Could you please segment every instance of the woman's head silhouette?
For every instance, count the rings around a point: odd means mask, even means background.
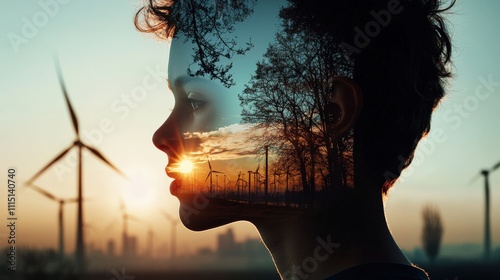
[[[153,0],[137,13],[136,24],[140,30],[155,33],[162,37],[171,38],[168,81],[175,98],[174,110],[153,136],[153,143],[168,156],[167,175],[174,179],[170,190],[181,202],[180,217],[186,227],[195,230],[203,230],[244,219],[255,224],[270,251],[283,278],[320,279],[350,267],[372,262],[400,264],[405,271],[409,263],[392,238],[384,217],[383,197],[412,159],[416,144],[429,131],[431,114],[444,94],[443,82],[450,74],[446,67],[450,59],[451,45],[441,13],[445,11],[437,0],[366,0],[306,1],[301,0],[265,1],[158,1]],[[325,244],[323,257],[313,258],[316,268],[300,272],[309,255],[314,254],[318,244]]]

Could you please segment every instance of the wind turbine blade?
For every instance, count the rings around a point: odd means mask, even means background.
[[[50,199],[56,201],[58,201],[58,198],[57,198],[52,194],[35,185],[31,184],[27,185],[34,190],[45,196]]]
[[[73,127],[75,131],[78,138],[79,138],[79,127],[77,118],[69,99],[66,88],[63,78],[58,58],[57,59],[57,55],[55,58],[55,62],[58,79],[63,92],[67,107],[68,107],[72,121]]]
[[[224,174],[224,172],[216,171],[215,170],[211,172],[214,172],[212,173]]]
[[[499,162],[493,166],[490,171],[493,171],[499,168],[500,166],[500,162]]]
[[[106,163],[109,166],[123,176],[126,177],[121,171],[112,164],[97,150],[89,146],[85,145],[82,145],[90,151],[96,156]]]
[[[207,159],[210,171],[212,171],[212,167],[209,159]]]
[[[207,181],[210,176],[210,175],[214,172],[210,171],[207,176],[205,182]]]
[[[476,181],[481,177],[481,173],[480,173],[476,175],[468,181],[467,185],[470,185]]]
[[[69,152],[70,149],[73,148],[74,144],[72,145],[63,151],[50,162],[46,165],[32,177],[28,180],[27,184],[30,184],[37,178],[53,164],[56,162]]]
[[[260,168],[260,163],[259,163],[257,168],[255,172],[256,173],[258,173]]]

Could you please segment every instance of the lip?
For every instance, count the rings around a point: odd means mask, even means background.
[[[175,166],[177,161],[176,161],[169,159],[169,161],[167,165],[165,167],[165,169],[164,169],[167,176],[175,180],[176,179],[178,179],[180,175],[177,171],[176,173],[174,166]]]
[[[179,173],[173,171],[173,166],[175,163],[171,160],[169,158],[169,162],[164,169],[167,176],[173,179],[174,179],[170,185],[170,193],[175,196],[178,192],[180,188],[182,185],[182,183],[180,179]]]
[[[175,180],[179,178],[179,173],[171,171],[168,170],[168,166],[165,170],[167,176]]]
[[[174,180],[170,185],[170,191],[171,195],[176,196],[180,189],[182,185],[181,181],[179,180]]]

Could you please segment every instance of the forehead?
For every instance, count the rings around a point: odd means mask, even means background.
[[[279,16],[279,10],[288,2],[284,0],[274,1],[244,1],[238,0],[186,1],[182,0],[176,3],[175,10],[180,20],[176,22],[176,35],[173,40],[170,48],[169,77],[184,75],[189,73],[196,76],[200,76],[200,57],[204,58],[211,69],[224,69],[231,65],[228,75],[234,83],[232,86],[241,86],[248,82],[250,76],[255,70],[257,61],[262,60],[266,49],[273,40],[276,33],[281,27]],[[242,2],[251,8],[245,16],[241,15],[238,3]],[[190,6],[186,3],[195,3],[198,12],[189,14]]]

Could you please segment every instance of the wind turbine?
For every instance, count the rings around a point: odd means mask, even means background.
[[[127,213],[125,206],[122,199],[120,197],[119,203],[120,201],[120,210],[122,214],[122,245],[123,255],[128,256],[130,253],[129,242],[130,242],[128,234],[128,222],[129,220],[133,220],[140,223],[144,222],[140,219],[134,216]]]
[[[260,177],[262,176],[259,172],[260,167],[260,163],[259,163],[255,171],[253,172],[254,176],[255,192],[257,195],[258,193],[258,187],[260,190]]]
[[[481,170],[479,174],[474,177],[471,181],[471,183],[476,180],[482,175],[484,177],[485,189],[485,218],[484,239],[484,254],[485,259],[489,259],[491,250],[491,238],[490,215],[490,199],[489,176],[490,173],[496,170],[500,167],[500,162],[499,162],[489,169],[485,169]]]
[[[269,146],[265,146],[265,201],[266,205],[268,202],[268,188],[269,184],[268,180],[269,176],[269,166],[268,162],[269,154]]]
[[[225,173],[224,175],[224,179],[223,186],[224,192],[228,192],[228,190],[229,188],[230,190],[230,186],[231,182],[229,178]],[[232,192],[230,191],[229,191],[230,194]]]
[[[179,221],[166,212],[164,211],[162,211],[163,216],[170,222],[171,226],[171,254],[172,268],[176,267],[175,266],[176,248],[176,227]]]
[[[277,189],[276,176],[278,176],[278,183],[280,183],[281,178],[280,178],[282,174],[283,173],[281,173],[276,170],[276,171],[273,172],[274,178],[274,193],[276,193],[278,188],[278,193],[280,190],[279,186]]]
[[[241,184],[240,183],[240,182],[244,182],[246,184],[248,183],[243,179],[241,177],[242,174],[241,169],[238,174],[238,178],[235,184],[236,184],[238,192],[238,198],[239,200],[241,195],[240,193],[240,188],[242,193],[242,190],[245,186]]]
[[[59,206],[58,216],[59,218],[58,225],[59,223],[59,253],[60,257],[64,257],[64,228],[63,224],[64,218],[63,220],[64,215],[63,214],[64,204],[67,203],[73,203],[78,201],[77,198],[70,198],[64,199],[56,197],[56,196],[49,192],[37,186],[32,184],[28,184],[27,186],[51,200],[58,202]]]
[[[278,172],[277,168],[273,173],[273,180],[274,190],[272,196],[274,197],[274,201],[278,206],[280,203],[280,195],[282,195],[281,191],[280,193],[280,187],[277,185],[281,183],[281,177],[282,173]],[[278,181],[277,183],[276,176],[278,176]]]
[[[249,170],[248,173],[248,202],[250,202],[251,192],[251,176],[253,172],[254,171]]]
[[[75,253],[76,255],[76,264],[78,273],[84,271],[84,250],[83,217],[82,188],[83,190],[82,173],[82,150],[85,148],[113,169],[122,175],[124,174],[108,161],[99,151],[92,147],[83,143],[80,137],[78,120],[69,99],[65,84],[64,83],[59,63],[57,57],[55,59],[56,70],[58,78],[65,100],[67,107],[69,111],[73,127],[76,134],[76,138],[73,143],[59,154],[32,177],[28,180],[28,184],[32,183],[51,166],[65,156],[72,148],[76,147],[78,151],[78,196],[77,226],[76,249]]]
[[[213,170],[209,159],[207,158],[208,163],[210,172],[207,175],[205,182],[210,178],[210,185],[209,192],[212,193],[212,189],[213,185],[212,175],[215,173],[216,174],[224,174],[224,173],[219,171]]]

